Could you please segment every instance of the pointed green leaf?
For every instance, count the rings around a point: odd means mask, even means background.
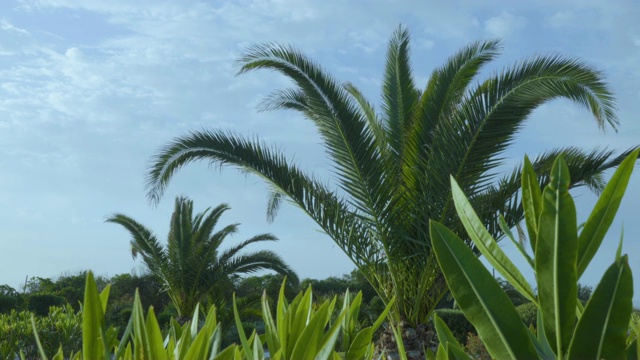
[[[568,348],[575,325],[577,294],[577,275],[576,271],[577,257],[577,225],[575,205],[569,191],[569,170],[561,156],[553,164],[550,181],[543,193],[542,212],[540,218],[535,256],[536,274],[537,282],[539,287],[538,294],[544,329],[550,344],[556,355],[560,358],[564,357]]]
[[[569,359],[584,359],[588,358],[601,359],[620,359],[625,357],[625,347],[627,332],[632,310],[633,281],[626,254],[609,267],[587,304],[584,312],[576,328],[569,352]]]
[[[406,352],[401,334],[400,333],[396,328],[390,321],[389,325],[392,329],[397,346],[397,351],[399,356],[401,360],[408,360],[407,357]],[[446,359],[446,352],[443,347],[443,349],[442,353],[445,355],[444,359]],[[440,353],[440,347],[437,352]]]
[[[336,342],[338,338],[340,327],[341,322],[343,318],[346,315],[343,311],[338,317],[333,324],[325,334],[315,355],[315,360],[325,360],[329,358],[334,351]]]
[[[443,225],[434,221],[430,221],[430,232],[433,248],[450,290],[453,296],[465,315],[474,326],[487,349],[494,358],[505,359],[514,359],[535,358],[536,352],[528,338],[527,331],[516,310],[509,299],[492,276],[464,242]]]
[[[499,214],[499,225],[500,227],[507,237],[530,265],[533,270],[535,267],[533,259],[527,253],[525,249],[520,242],[516,240],[514,235],[511,231],[502,214]]]
[[[477,215],[462,190],[458,185],[456,181],[451,177],[452,194],[457,212],[470,238],[473,240],[474,244],[491,265],[501,274],[505,277],[508,282],[525,297],[536,304],[537,300],[531,287],[517,268],[501,249],[497,242],[487,230],[482,222]]]
[[[164,349],[162,336],[160,328],[152,306],[149,309],[146,321],[146,328],[149,344],[149,358],[153,359],[162,360],[166,359],[166,354]]]
[[[440,344],[446,347],[450,343],[457,347],[461,347],[459,343],[446,324],[435,312],[433,316],[434,324],[437,333]]]
[[[43,360],[47,360],[48,358],[42,346],[38,333],[34,315],[32,314],[30,319],[32,328],[35,338],[36,343],[40,356]]]
[[[578,239],[578,276],[581,276],[596,253],[602,241],[614,219],[626,189],[637,158],[640,153],[640,148],[630,154],[620,165],[615,172],[611,179],[607,184],[590,215]]]
[[[271,313],[266,293],[266,289],[263,293],[261,302],[262,306],[262,317],[265,324],[265,334],[267,346],[271,354],[275,354],[280,348],[280,342],[278,336],[278,332]]]
[[[541,310],[538,307],[537,314],[537,319],[536,323],[538,327],[537,328],[537,338],[539,345],[540,343],[540,348],[536,348],[539,354],[545,354],[545,358],[555,359],[555,355],[546,335],[544,329]]]
[[[530,161],[527,156],[525,156],[522,174],[522,201],[526,225],[528,230],[530,244],[535,255],[539,222],[539,218],[542,208],[542,196],[537,176]]]
[[[235,293],[233,295],[233,305],[234,317],[237,330],[241,343],[244,354],[247,359],[252,359],[254,356],[250,345],[246,337],[238,311],[236,302]]]
[[[82,350],[83,358],[93,360],[102,359],[104,355],[101,336],[104,318],[102,310],[102,304],[92,272],[90,270],[87,274],[82,315],[83,317],[83,345]]]
[[[471,360],[471,359],[460,347],[453,344],[453,343],[450,342],[446,344],[448,359],[453,360]]]

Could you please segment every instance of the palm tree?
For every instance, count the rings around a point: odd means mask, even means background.
[[[193,216],[193,201],[182,196],[175,199],[175,207],[172,217],[166,248],[162,247],[156,236],[147,228],[130,217],[122,214],[116,214],[108,218],[107,222],[121,224],[131,235],[131,251],[134,258],[140,255],[149,271],[159,279],[177,311],[179,319],[184,322],[190,318],[197,304],[213,296],[212,302],[218,304],[224,303],[226,299],[215,298],[223,294],[229,294],[235,276],[263,270],[272,270],[285,275],[294,282],[298,281],[297,276],[279,256],[271,251],[264,250],[251,253],[239,253],[248,245],[263,241],[277,241],[276,237],[270,234],[259,234],[220,253],[220,246],[227,237],[237,231],[239,224],[231,224],[214,233],[214,229],[223,213],[229,209],[229,205],[223,204]]]
[[[552,99],[565,98],[588,109],[601,129],[618,127],[613,96],[599,73],[581,62],[560,56],[540,56],[524,60],[480,82],[473,82],[481,68],[500,53],[499,41],[475,42],[460,50],[434,71],[423,90],[416,86],[409,63],[409,33],[401,26],[390,39],[382,87],[382,107],[378,110],[350,83],[341,84],[300,52],[290,47],[274,44],[254,46],[241,58],[241,73],[263,68],[278,71],[293,80],[295,87],[275,92],[266,99],[265,109],[289,109],[298,111],[315,124],[331,159],[339,188],[331,189],[315,176],[304,172],[284,154],[258,140],[216,130],[194,132],[176,139],[157,154],[148,173],[148,199],[157,202],[176,171],[187,164],[199,160],[235,167],[263,178],[272,188],[266,216],[272,219],[283,199],[287,199],[307,213],[346,254],[372,285],[384,302],[396,299],[392,315],[413,325],[426,323],[440,300],[448,290],[432,250],[427,226],[429,219],[436,219],[463,236],[465,232],[453,208],[449,179],[452,175],[465,192],[484,223],[497,239],[504,235],[499,225],[499,215],[503,215],[509,227],[517,226],[523,218],[519,195],[520,167],[497,179],[496,168],[503,163],[502,155],[533,110]],[[553,160],[562,152],[569,165],[574,186],[585,186],[596,191],[602,190],[602,172],[619,164],[630,151],[615,156],[613,151],[604,149],[589,151],[569,147],[549,151],[532,160],[541,182],[546,181]]]

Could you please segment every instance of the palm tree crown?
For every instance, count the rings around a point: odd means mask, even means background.
[[[278,71],[294,81],[294,88],[277,91],[267,98],[265,109],[291,109],[301,113],[315,124],[331,159],[340,190],[331,189],[312,175],[305,173],[282,153],[258,141],[222,131],[199,131],[180,137],[159,152],[148,174],[149,198],[156,202],[176,171],[188,163],[199,160],[234,166],[265,179],[272,189],[267,215],[272,219],[282,199],[286,198],[306,212],[336,243],[357,266],[385,302],[396,296],[394,315],[413,324],[426,322],[447,289],[431,247],[427,224],[430,218],[442,222],[463,237],[465,233],[453,208],[449,177],[453,176],[465,192],[484,223],[496,238],[503,237],[498,218],[503,215],[509,227],[516,226],[524,218],[519,197],[520,167],[496,180],[495,168],[503,163],[502,154],[533,110],[551,99],[566,98],[588,109],[600,128],[617,128],[613,97],[599,73],[582,62],[559,56],[540,56],[525,60],[477,83],[473,82],[481,68],[500,53],[499,41],[475,42],[454,54],[442,67],[435,69],[423,90],[415,85],[409,62],[409,33],[401,27],[394,33],[389,44],[383,81],[381,109],[376,109],[353,84],[341,84],[301,53],[290,47],[273,44],[251,47],[241,59],[241,73],[264,68]],[[611,150],[584,151],[575,147],[550,150],[532,161],[542,183],[546,181],[552,160],[562,153],[570,167],[573,186],[585,185],[596,191],[602,188],[601,172],[619,164],[630,151],[614,157]]]
[[[239,224],[231,224],[216,232],[214,230],[222,214],[230,208],[225,204],[206,210],[193,216],[193,201],[181,196],[175,199],[175,208],[173,213],[166,247],[162,247],[157,238],[149,229],[126,215],[116,214],[108,218],[107,222],[121,224],[131,235],[131,252],[135,259],[139,254],[151,273],[158,277],[163,284],[167,293],[181,318],[187,318],[192,315],[197,303],[213,297],[215,303],[225,299],[214,299],[221,294],[228,294],[234,276],[265,270],[272,270],[285,275],[294,282],[298,281],[297,276],[281,258],[273,252],[265,250],[249,253],[240,253],[247,245],[263,241],[277,241],[276,237],[270,234],[259,234],[224,251],[220,251],[221,243],[230,235],[236,232]]]

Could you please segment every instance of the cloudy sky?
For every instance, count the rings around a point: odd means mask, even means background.
[[[640,7],[636,1],[536,1],[535,5],[511,1],[436,1],[312,1],[290,0],[256,1],[66,0],[5,0],[0,3],[0,225],[0,282],[18,288],[27,276],[52,277],[89,268],[102,275],[115,275],[141,266],[130,257],[128,233],[116,225],[103,222],[108,215],[118,211],[134,217],[165,239],[175,195],[189,195],[199,211],[226,201],[232,208],[221,223],[242,222],[241,231],[229,244],[261,232],[272,232],[282,240],[268,246],[282,255],[302,277],[320,278],[349,272],[353,267],[341,251],[298,210],[286,205],[274,223],[265,222],[267,189],[259,180],[230,169],[210,169],[206,164],[192,165],[178,173],[158,207],[151,207],[145,198],[144,175],[153,154],[174,137],[202,128],[223,129],[261,138],[291,154],[302,167],[329,179],[329,166],[312,125],[291,112],[260,113],[255,109],[265,95],[288,84],[282,77],[264,71],[235,76],[239,56],[251,44],[274,41],[292,44],[318,61],[339,80],[354,82],[377,104],[387,39],[399,24],[407,25],[413,36],[412,59],[418,83],[425,84],[428,74],[455,50],[477,39],[503,38],[504,55],[487,68],[488,74],[530,55],[556,53],[581,58],[603,71],[617,97],[621,131],[602,133],[586,111],[562,100],[539,107],[507,154],[508,162],[518,162],[525,153],[534,154],[557,146],[572,145],[588,148],[608,146],[621,150],[640,143]],[[640,179],[638,170],[602,250],[581,280],[593,286],[611,261],[624,223],[625,244],[636,279],[640,279],[640,225],[637,221]],[[585,219],[596,198],[585,191],[577,191],[579,216]]]

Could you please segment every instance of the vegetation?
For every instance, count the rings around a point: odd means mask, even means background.
[[[471,239],[485,257],[517,290],[537,307],[537,329],[530,330],[518,318],[516,309],[500,286],[460,238],[440,223],[432,221],[430,225],[434,250],[453,295],[465,315],[475,327],[482,342],[493,358],[508,359],[556,358],[561,359],[610,359],[637,358],[640,353],[637,322],[632,317],[633,282],[627,256],[621,254],[622,238],[613,264],[608,269],[585,306],[578,299],[578,280],[596,253],[616,214],[640,150],[636,150],[623,161],[604,190],[584,226],[578,231],[575,206],[569,191],[570,178],[569,169],[561,156],[555,161],[548,185],[541,192],[534,170],[526,157],[522,180],[524,210],[532,252],[532,257],[521,245],[518,249],[535,271],[539,296],[534,295],[531,287],[484,226],[455,180],[451,179],[456,209]],[[440,358],[460,358],[461,347],[452,338],[445,324],[438,332]]]
[[[312,306],[312,288],[300,294],[289,304],[284,295],[284,282],[280,290],[275,319],[271,314],[266,293],[262,299],[262,316],[265,320],[266,326],[263,340],[254,332],[248,339],[243,329],[240,333],[240,343],[221,349],[221,324],[217,321],[215,305],[210,308],[204,321],[200,321],[200,310],[197,304],[190,322],[182,325],[172,319],[166,338],[163,337],[152,306],[145,317],[138,293],[136,294],[130,320],[123,336],[116,338],[112,327],[107,327],[104,316],[108,303],[110,285],[99,294],[92,274],[88,272],[82,314],[81,346],[70,350],[60,347],[56,352],[53,359],[175,359],[217,359],[221,360],[264,359],[265,355],[263,346],[267,346],[273,359],[372,359],[374,349],[372,338],[375,331],[384,321],[390,308],[386,308],[371,327],[358,328],[357,322],[362,296],[359,292],[354,298],[347,292],[344,297],[344,301],[334,320],[330,321],[337,303],[337,298],[324,302],[317,307]],[[39,355],[43,359],[48,359],[49,352],[42,345],[42,331],[32,316],[32,324]],[[234,298],[234,310],[236,325],[241,330],[242,326]],[[340,350],[335,346],[340,338]]]
[[[338,188],[330,189],[314,175],[305,173],[286,154],[257,140],[220,130],[198,131],[178,138],[158,153],[148,173],[148,197],[157,202],[176,171],[192,162],[202,160],[221,165],[230,165],[264,179],[272,189],[266,217],[273,218],[283,199],[287,199],[313,218],[354,263],[386,304],[394,297],[393,318],[415,324],[427,323],[436,307],[448,290],[433,250],[428,229],[429,218],[437,220],[458,234],[464,234],[463,227],[453,207],[449,178],[451,174],[465,193],[492,237],[500,240],[505,234],[498,220],[503,217],[508,229],[518,225],[524,218],[519,193],[520,167],[496,181],[496,169],[503,164],[503,153],[534,109],[554,98],[568,99],[590,111],[599,127],[616,129],[618,121],[614,113],[613,98],[600,73],[579,61],[559,56],[540,56],[525,60],[479,82],[474,81],[481,68],[500,53],[499,41],[476,42],[460,50],[432,73],[425,87],[421,89],[416,85],[409,62],[409,33],[400,27],[390,39],[383,81],[381,110],[376,109],[354,85],[340,83],[307,57],[291,47],[274,44],[254,46],[241,58],[241,73],[259,69],[275,70],[289,77],[296,84],[293,88],[277,91],[266,99],[264,109],[291,109],[299,112],[316,125],[328,154],[331,158]],[[618,165],[630,151],[616,157],[611,150],[584,151],[575,147],[550,150],[534,159],[533,166],[539,174],[535,182],[547,182],[553,159],[562,153],[573,180],[569,187],[586,186],[596,191],[602,190],[602,172]],[[470,238],[464,237],[465,244],[471,245]]]
[[[224,251],[220,251],[220,246],[227,237],[237,231],[238,224],[231,224],[216,232],[214,230],[222,214],[230,208],[225,203],[213,209],[208,209],[193,216],[193,202],[181,196],[176,199],[166,248],[163,248],[154,233],[130,217],[122,214],[114,214],[106,221],[122,225],[132,235],[131,248],[133,257],[140,255],[151,273],[158,278],[176,310],[180,322],[184,323],[194,311],[198,302],[221,305],[224,301],[218,294],[228,294],[234,279],[239,275],[264,270],[273,270],[288,277],[297,283],[297,276],[281,258],[273,252],[265,250],[249,253],[241,253],[248,245],[264,241],[277,241],[276,237],[270,234],[259,234]]]

